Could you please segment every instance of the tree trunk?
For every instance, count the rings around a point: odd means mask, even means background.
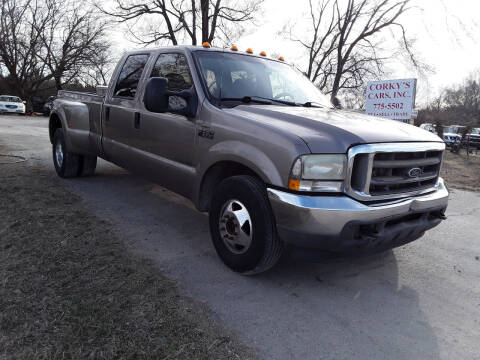
[[[337,67],[337,71],[335,75],[334,81],[332,87],[331,96],[332,102],[337,96],[339,91],[343,68],[339,67]]]
[[[56,76],[54,80],[55,80],[55,84],[57,91],[63,89],[63,84],[62,86],[61,78],[60,76]]]
[[[201,6],[202,22],[201,26],[202,30],[202,43],[208,41],[209,35],[209,1],[207,0],[201,0]]]
[[[197,26],[196,21],[196,7],[195,0],[193,0],[191,1],[192,13],[192,45],[197,45],[196,26]]]

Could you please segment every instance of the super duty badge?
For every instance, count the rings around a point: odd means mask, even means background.
[[[213,139],[215,134],[214,130],[207,126],[201,126],[198,131],[198,135],[199,137],[203,137],[209,139]]]

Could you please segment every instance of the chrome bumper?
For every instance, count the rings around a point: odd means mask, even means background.
[[[439,224],[448,203],[448,192],[442,179],[439,179],[437,190],[426,195],[418,196],[393,202],[370,205],[365,204],[344,195],[338,196],[310,196],[293,194],[273,189],[267,189],[268,194],[276,220],[277,227],[280,237],[286,242],[305,247],[323,248],[333,250],[346,248],[363,243],[369,239],[393,242],[385,247],[395,247],[419,237],[427,230]],[[363,231],[367,225],[376,226],[366,237],[358,232]],[[419,214],[418,219],[409,215]]]

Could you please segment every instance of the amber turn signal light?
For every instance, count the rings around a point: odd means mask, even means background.
[[[260,54],[262,56],[266,56],[267,55],[265,51],[261,51]]]
[[[282,56],[281,56],[277,59],[280,61],[284,61],[284,57]]]
[[[238,51],[238,47],[236,45],[232,45],[231,50],[234,51]]]
[[[253,50],[250,48],[249,48],[245,51],[248,52],[246,53],[253,54]]]
[[[300,189],[300,180],[294,179],[290,179],[289,182],[289,189],[297,191]]]
[[[211,46],[209,42],[204,42],[203,45],[204,48],[210,48]]]

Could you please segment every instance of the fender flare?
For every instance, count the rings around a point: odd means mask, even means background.
[[[50,142],[53,143],[53,139],[54,133],[53,129],[57,127],[52,126],[54,121],[53,118],[55,117],[59,119],[61,124],[62,131],[64,132],[65,141],[68,142],[66,134],[67,123],[66,118],[64,111],[60,108],[55,108],[57,109],[52,109],[52,110],[49,117],[49,134]]]
[[[227,162],[235,163],[243,166],[259,177],[264,183],[273,185],[282,186],[282,179],[279,171],[271,159],[263,152],[259,149],[251,145],[235,140],[230,140],[218,143],[211,147],[206,157],[207,161],[199,164],[197,172],[198,178],[195,186],[193,200],[198,206],[201,201],[203,185],[207,175],[212,168],[219,164]]]

